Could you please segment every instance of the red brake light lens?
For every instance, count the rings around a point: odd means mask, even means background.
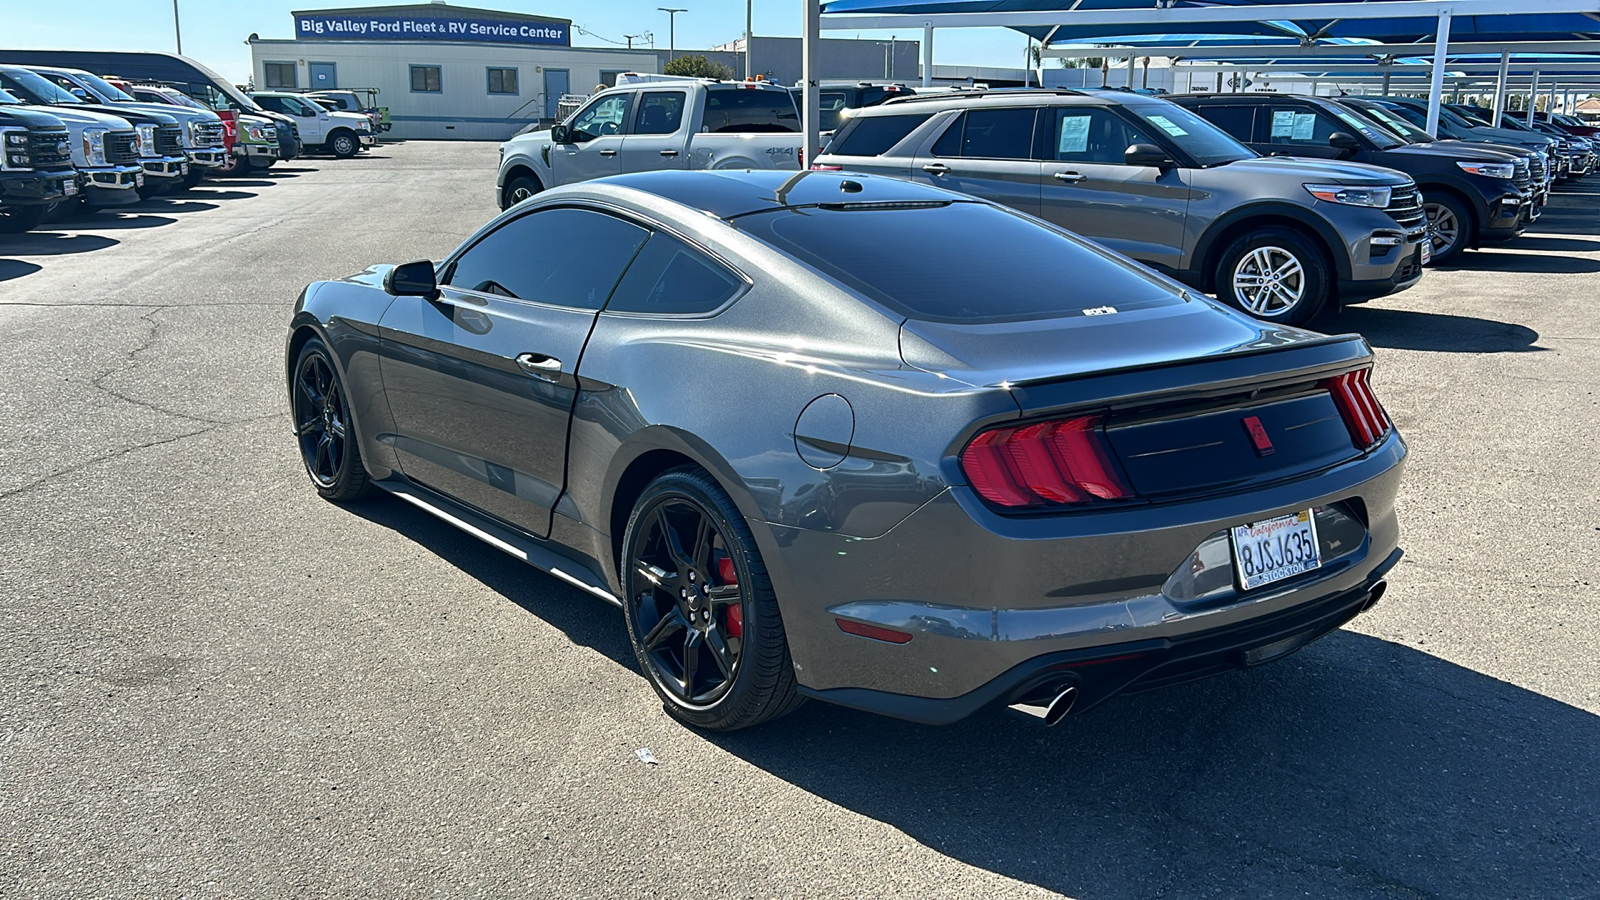
[[[1008,508],[1067,506],[1130,498],[1135,495],[1112,454],[1102,428],[1103,418],[1097,415],[1000,428],[981,433],[969,443],[959,458],[963,470],[974,489],[987,501]]]
[[[1392,425],[1370,386],[1370,368],[1364,368],[1337,376],[1324,382],[1343,418],[1356,448],[1365,451],[1379,443],[1391,431]]]

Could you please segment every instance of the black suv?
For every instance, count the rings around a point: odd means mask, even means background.
[[[1525,229],[1532,206],[1531,180],[1525,163],[1514,155],[1458,145],[1410,144],[1356,111],[1328,98],[1280,94],[1179,95],[1168,99],[1192,111],[1259,152],[1272,155],[1351,160],[1395,169],[1410,175],[1422,192],[1432,246],[1432,262],[1438,264],[1451,259],[1469,246],[1516,237]]]

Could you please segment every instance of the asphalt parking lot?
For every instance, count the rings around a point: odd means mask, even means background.
[[[493,214],[494,144],[388,144],[357,160],[309,160],[0,241],[0,549],[0,895],[23,897],[545,896],[620,897],[1592,897],[1600,895],[1600,327],[1600,176],[1563,190],[1529,236],[1431,272],[1417,288],[1321,320],[1319,328],[1362,332],[1378,351],[1375,387],[1413,450],[1399,505],[1405,556],[1382,603],[1343,630],[1264,668],[1116,701],[1050,730],[996,713],[933,729],[817,704],[755,731],[707,736],[674,723],[636,672],[619,612],[389,498],[340,509],[312,493],[290,439],[282,383],[283,328],[301,286],[377,263],[441,256]]]

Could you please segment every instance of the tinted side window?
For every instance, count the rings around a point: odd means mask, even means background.
[[[1150,140],[1110,111],[1093,108],[1059,108],[1057,112],[1055,128],[1048,152],[1053,160],[1103,164],[1124,164],[1126,150],[1130,145]]]
[[[970,158],[997,159],[1029,159],[1032,155],[1034,121],[1036,111],[1031,108],[1011,108],[967,111],[960,156]]]
[[[641,96],[640,110],[634,133],[639,134],[671,134],[677,132],[681,124],[686,98],[685,92],[648,92]]]
[[[829,153],[859,156],[876,156],[888,151],[930,118],[931,114],[872,116],[857,119],[847,126],[848,130],[828,149]]]
[[[953,120],[933,146],[931,151],[934,156],[947,158],[960,156],[962,141],[967,114],[963,113]]]
[[[788,133],[799,131],[799,117],[794,103],[788,91],[734,88],[730,89],[711,89],[707,94],[703,125],[710,133],[754,132],[759,133]]]
[[[1230,106],[1203,104],[1188,109],[1203,118],[1241,142],[1249,143],[1254,140],[1253,132],[1255,116],[1255,106]]]
[[[649,239],[623,278],[606,307],[607,312],[671,314],[705,313],[717,309],[737,292],[742,282],[724,267],[671,235],[656,232]]]
[[[612,216],[588,210],[561,208],[538,211],[507,222],[459,255],[446,282],[457,288],[553,305],[598,310],[604,304],[631,259],[650,233],[646,229]]]

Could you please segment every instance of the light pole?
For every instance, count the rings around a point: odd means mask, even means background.
[[[173,0],[174,23],[176,42],[176,50],[178,55],[182,55],[181,36],[181,29],[179,19],[179,15],[178,0]]]
[[[623,36],[627,43],[627,49],[631,51],[633,41],[637,38],[641,37],[641,35],[630,35],[624,34]]]
[[[753,10],[753,0],[747,0],[746,9],[746,21],[744,55],[744,76],[747,82],[752,78],[751,45],[753,38],[753,32],[752,28],[753,20],[752,14]]]
[[[675,56],[675,14],[682,12],[687,12],[686,8],[664,8],[658,8],[658,10],[669,13],[669,64]]]

